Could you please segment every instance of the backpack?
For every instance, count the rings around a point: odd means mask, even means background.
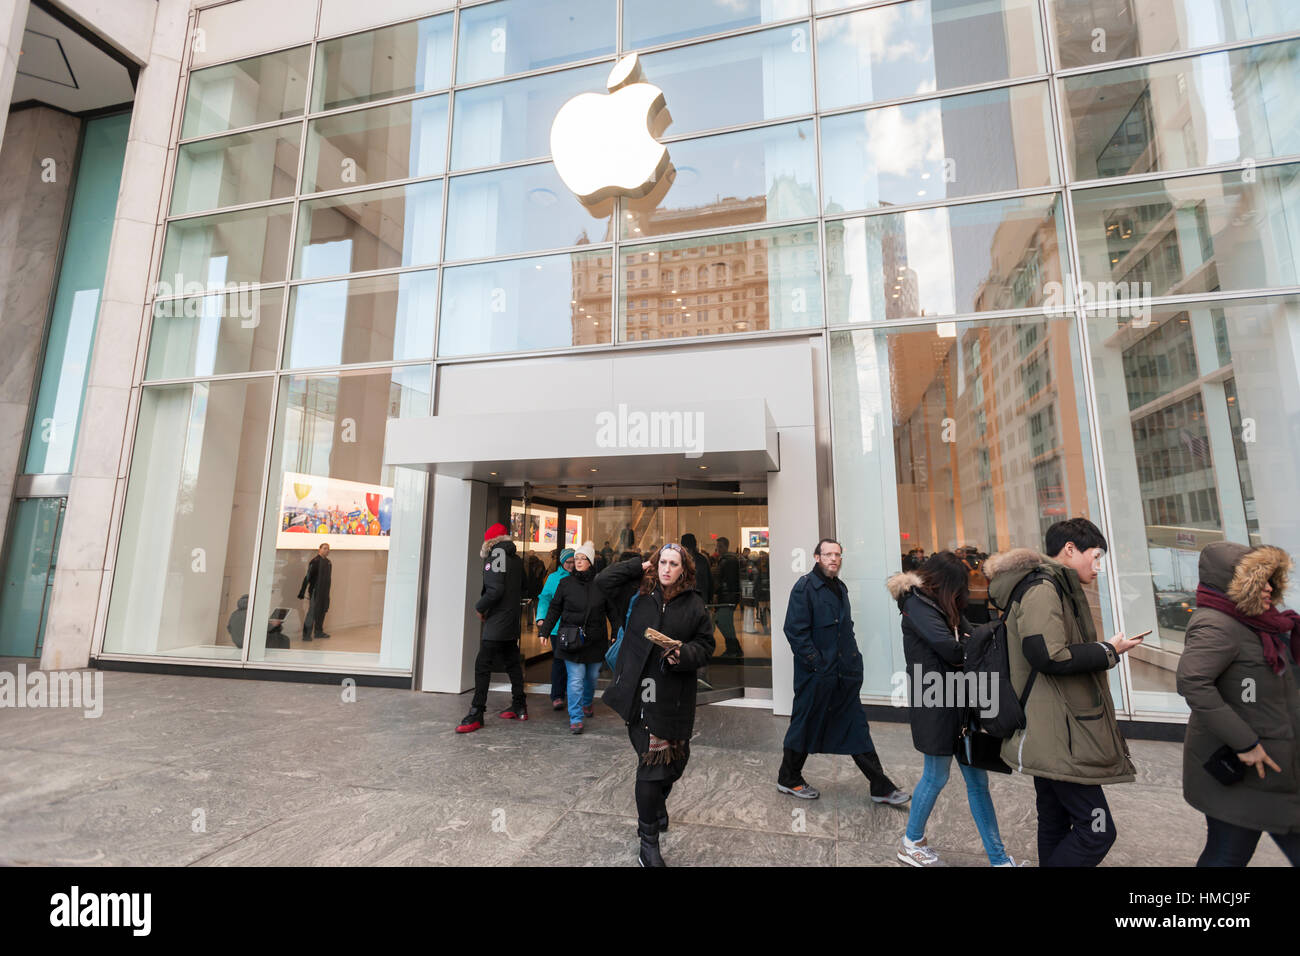
[[[630,602],[624,624],[620,627],[615,640],[605,655],[605,662],[611,672],[615,671],[626,627],[630,619],[632,609],[640,595],[639,589],[633,596]]]
[[[964,673],[978,673],[977,686],[992,688],[995,708],[977,711],[979,728],[993,737],[1005,740],[1026,726],[1026,704],[1038,672],[1032,667],[1021,695],[1016,696],[1010,677],[1006,617],[1032,585],[1042,580],[1050,580],[1055,587],[1059,598],[1064,599],[1064,593],[1058,581],[1041,569],[1036,569],[1025,576],[1013,589],[1000,617],[975,628],[965,642]]]

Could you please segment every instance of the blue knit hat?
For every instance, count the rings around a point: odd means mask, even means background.
[[[574,549],[570,548],[566,548],[560,553],[559,564],[561,566],[568,561],[573,559],[575,555]]]

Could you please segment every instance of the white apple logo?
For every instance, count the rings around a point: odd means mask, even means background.
[[[636,53],[618,60],[606,81],[609,94],[582,93],[566,102],[555,116],[550,137],[553,162],[564,184],[585,204],[594,204],[618,194],[638,199],[651,191],[669,166],[668,149],[654,139],[671,123],[662,90],[644,80]]]

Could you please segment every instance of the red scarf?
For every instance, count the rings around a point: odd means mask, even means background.
[[[1274,606],[1259,615],[1247,616],[1222,592],[1201,582],[1196,590],[1196,601],[1198,608],[1209,608],[1222,612],[1257,633],[1261,641],[1267,663],[1275,674],[1282,674],[1285,668],[1284,654],[1289,650],[1292,660],[1296,661],[1296,642],[1300,637],[1300,614],[1293,610],[1280,611]]]

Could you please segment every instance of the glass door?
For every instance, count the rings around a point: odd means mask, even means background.
[[[66,507],[66,497],[17,499],[4,564],[3,589],[0,593],[0,656],[39,657],[43,641],[43,632],[50,604],[63,514]]]

